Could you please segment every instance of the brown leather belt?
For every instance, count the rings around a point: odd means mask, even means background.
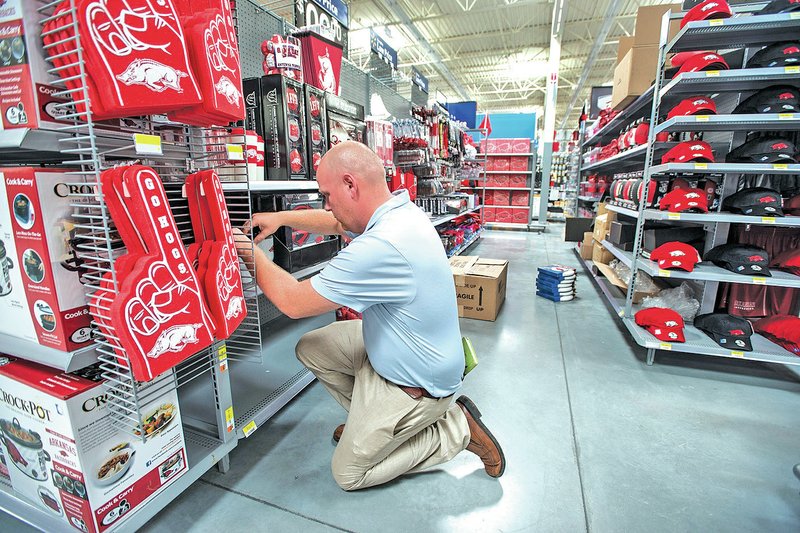
[[[423,397],[434,399],[440,399],[433,396],[425,389],[421,387],[415,387],[401,386],[397,386],[412,398],[417,400]]]

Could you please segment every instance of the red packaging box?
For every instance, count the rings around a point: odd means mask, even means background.
[[[76,203],[78,198],[67,196],[68,192],[93,193],[92,185],[75,185],[76,178],[65,174],[64,170],[23,167],[13,168],[0,168],[0,283],[0,332],[59,350],[70,351],[86,345],[90,340],[90,320],[84,288],[80,283],[79,272],[80,267],[75,254],[75,226],[81,222],[71,204]]]
[[[497,158],[491,157],[489,158],[488,158],[485,164],[485,170],[488,171],[494,171],[495,169],[495,162]]]
[[[510,167],[510,158],[506,157],[495,157],[495,170],[498,171],[507,172]]]
[[[499,206],[506,206],[510,205],[510,192],[505,190],[501,191],[502,190],[496,190],[498,191],[493,191],[493,195],[494,205]]]
[[[518,209],[513,211],[513,221],[516,223],[528,223],[530,220],[529,209]]]
[[[512,143],[512,139],[496,139],[497,144],[497,148],[496,153],[507,154],[511,153]]]
[[[496,191],[485,191],[484,205],[493,205],[494,203],[494,192]]]
[[[484,222],[494,222],[495,220],[495,209],[490,207],[485,207],[484,209],[483,207],[483,212]]]
[[[527,188],[527,177],[524,175],[509,175],[509,181],[508,186],[518,188]]]
[[[303,68],[303,75],[305,83],[312,85],[324,91],[338,95],[340,87],[340,76],[343,53],[343,49],[341,45],[318,34],[310,31],[305,31],[292,34],[300,40],[303,58],[302,64]]]
[[[486,175],[486,179],[484,185],[487,187],[492,187],[497,186],[496,177],[496,175],[488,174],[490,175]],[[463,192],[463,187],[462,190]]]
[[[495,208],[495,222],[508,223],[513,222],[513,216],[512,212],[513,210],[505,208]]]
[[[497,174],[493,176],[495,176],[495,180],[496,186],[501,187],[508,187],[509,185],[510,177],[506,174]]]
[[[531,140],[526,138],[518,138],[516,139],[512,139],[511,153],[519,154],[522,153],[531,153]]]
[[[528,206],[530,198],[529,192],[525,191],[526,192],[518,191],[513,191],[511,194],[511,204],[509,205],[516,206]]]
[[[488,139],[486,142],[486,153],[490,154],[499,152],[499,143],[497,139]]]
[[[522,156],[509,157],[509,170],[514,171],[528,171],[529,158]]]
[[[98,377],[101,369],[92,367],[73,373],[66,373],[41,365],[8,357],[0,370],[0,427],[2,446],[14,491],[26,496],[32,504],[63,522],[63,531],[101,532],[122,524],[145,504],[188,471],[185,443],[176,390],[158,394],[151,393],[175,379],[172,372],[145,387],[144,395],[149,394],[150,401],[141,406],[142,420],[135,432],[144,430],[148,436],[146,443],[114,425],[106,391]]]

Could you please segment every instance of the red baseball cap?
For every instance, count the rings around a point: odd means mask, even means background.
[[[706,51],[704,52],[695,52],[688,56],[684,56],[679,59],[677,64],[674,57],[671,64],[675,65],[680,64],[680,68],[673,77],[683,73],[710,70],[727,70],[730,68],[724,58],[715,52]]]
[[[650,253],[650,260],[657,261],[660,269],[680,269],[688,272],[692,272],[696,264],[702,260],[697,250],[689,244],[677,241],[672,241],[659,246]]]
[[[681,29],[687,24],[691,22],[715,19],[729,18],[733,15],[731,9],[727,2],[723,0],[705,0],[687,11],[680,23]]]
[[[772,267],[789,272],[796,275],[800,275],[800,248],[785,250],[772,259],[769,266]]]
[[[681,212],[696,211],[708,213],[708,196],[704,190],[696,188],[681,189],[674,189],[662,197],[659,204],[660,210],[672,212]]]
[[[711,147],[706,141],[684,141],[671,149],[662,156],[661,163],[665,164],[673,162],[676,163],[686,163],[694,161],[714,162],[714,155]]]
[[[796,355],[800,356],[800,317],[789,315],[775,315],[755,322],[754,329],[760,334],[775,342]]]
[[[670,119],[676,116],[685,116],[703,114],[717,114],[717,110],[715,102],[711,99],[704,96],[694,96],[685,99],[671,109],[667,115],[667,119]]]
[[[643,327],[657,339],[668,342],[685,342],[684,332],[683,334],[684,323],[683,318],[674,309],[656,307],[639,310],[634,316],[636,324]]]

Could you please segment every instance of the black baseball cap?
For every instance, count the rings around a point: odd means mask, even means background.
[[[784,13],[800,10],[800,0],[773,0],[761,10],[758,14],[762,15]]]
[[[741,190],[727,197],[723,201],[723,208],[731,212],[757,216],[784,216],[782,209],[782,198],[780,193],[772,189],[761,187],[756,187]]]
[[[696,316],[694,320],[694,326],[704,332],[723,348],[728,348],[733,350],[752,351],[751,337],[753,333],[753,328],[749,321],[741,317],[731,315],[722,313],[710,313]]]
[[[795,113],[800,112],[800,91],[796,87],[788,86],[773,86],[760,90],[743,101],[733,110],[732,114],[784,113]]]
[[[796,163],[798,151],[794,143],[786,139],[780,138],[757,138],[743,144],[736,148],[726,155],[726,162],[733,163],[739,162],[750,163]]]
[[[792,41],[777,43],[765,47],[754,54],[747,63],[747,68],[774,67],[786,66],[800,64],[800,42]]]
[[[729,243],[718,246],[708,251],[705,255],[704,260],[710,261],[716,265],[738,274],[756,276],[771,276],[768,266],[770,260],[769,256],[765,250],[757,246],[740,244],[733,244]]]

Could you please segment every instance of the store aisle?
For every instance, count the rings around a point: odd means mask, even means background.
[[[510,232],[488,232],[471,254],[511,259],[507,299],[496,323],[462,319],[462,333],[471,337],[481,356],[479,367],[467,379],[463,389],[482,409],[486,422],[503,444],[509,466],[500,481],[485,476],[478,458],[466,452],[438,470],[404,478],[384,486],[353,493],[341,492],[330,475],[331,431],[345,419],[341,409],[316,382],[233,452],[230,473],[210,472],[144,527],[150,532],[327,531],[538,531],[567,532],[665,531],[793,531],[800,522],[800,484],[791,473],[792,464],[800,461],[800,384],[758,365],[678,354],[659,356],[654,367],[644,365],[644,351],[632,344],[605,306],[604,300],[582,268],[578,272],[578,300],[557,304],[534,296],[535,267],[556,262],[577,266],[579,262],[555,224],[545,235]],[[0,530],[9,531],[13,520],[2,515]]]

